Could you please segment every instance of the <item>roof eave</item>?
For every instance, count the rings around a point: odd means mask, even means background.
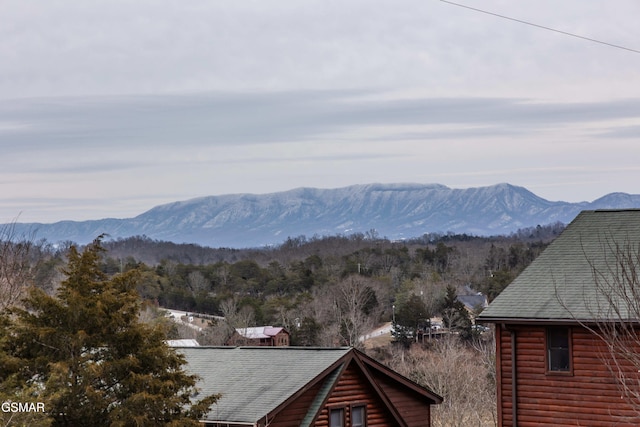
[[[258,425],[257,422],[235,421],[223,421],[206,419],[202,419],[198,421],[203,424],[214,424],[222,427],[233,426],[252,426],[254,427]]]
[[[539,324],[543,325],[560,324],[580,324],[581,321],[574,319],[555,319],[547,318],[543,319],[537,318],[516,318],[494,317],[480,317],[475,320],[478,322],[485,323],[508,324]]]
[[[589,325],[609,323],[623,323],[640,325],[640,319],[628,319],[624,320],[620,319],[600,319],[586,318],[582,319],[572,318],[527,318],[483,317],[479,317],[476,322],[484,323],[507,324],[530,325],[556,325],[560,324],[565,325]]]

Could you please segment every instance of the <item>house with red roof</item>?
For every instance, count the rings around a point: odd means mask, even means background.
[[[239,346],[237,345],[250,346],[289,346],[290,342],[290,334],[284,327],[262,326],[256,327],[236,328],[232,336],[227,341],[226,345]]]

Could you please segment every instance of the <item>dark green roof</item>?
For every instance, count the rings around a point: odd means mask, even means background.
[[[615,281],[621,277],[620,265],[616,261],[620,259],[620,251],[631,253],[630,261],[637,264],[640,245],[640,209],[623,210],[598,210],[581,212],[556,240],[498,296],[480,316],[478,320],[490,322],[603,320],[616,320],[620,318],[634,318],[638,315],[626,313],[624,303],[618,302],[612,305],[608,297],[621,301],[612,289],[616,288]],[[619,315],[611,311],[616,307],[621,308],[623,313]],[[640,265],[636,265],[637,270],[640,274]]]
[[[222,394],[204,419],[212,423],[253,425],[270,419],[312,385],[320,384],[319,390],[310,405],[301,425],[306,426],[312,422],[345,368],[351,363],[355,363],[363,369],[364,377],[372,381],[371,385],[377,390],[379,386],[374,377],[394,383],[411,393],[419,401],[428,405],[442,403],[442,397],[396,373],[363,353],[351,348],[263,347],[191,347],[175,349],[186,357],[188,371],[199,376],[200,395]],[[380,389],[380,397],[387,405],[394,406]],[[401,417],[396,408],[391,410],[394,416]]]
[[[352,349],[346,348],[263,347],[192,347],[176,349],[187,359],[187,370],[200,376],[201,380],[198,384],[201,395],[222,394],[221,398],[212,407],[206,419],[212,421],[223,421],[243,423],[255,423],[264,417],[329,368],[338,369],[340,360]]]

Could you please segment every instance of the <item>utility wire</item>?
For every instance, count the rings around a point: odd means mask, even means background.
[[[528,25],[566,35],[597,43],[616,48],[640,54],[640,50],[638,50],[590,38],[559,30],[548,27],[525,21],[517,19],[480,9],[475,8],[461,4],[455,3],[451,1],[445,0],[439,0],[442,2],[468,9],[478,12],[490,15],[509,20]]]

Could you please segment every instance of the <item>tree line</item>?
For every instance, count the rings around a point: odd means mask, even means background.
[[[463,311],[454,298],[457,293],[482,292],[491,300],[532,261],[562,229],[557,225],[523,230],[511,236],[487,237],[448,234],[444,235],[430,234],[417,239],[395,242],[380,238],[373,233],[345,236],[288,238],[280,247],[240,250],[202,248],[192,245],[178,245],[137,237],[106,242],[107,254],[103,261],[105,272],[112,273],[134,269],[142,272],[137,291],[143,299],[157,306],[226,317],[234,320],[226,328],[216,325],[198,338],[205,343],[222,344],[231,328],[264,325],[284,326],[292,332],[293,344],[314,345],[358,345],[358,338],[375,325],[393,320],[395,310],[401,322],[410,306],[419,299],[426,317],[443,316],[446,320]],[[147,264],[136,257],[136,251],[141,251],[149,261],[155,248],[166,256],[166,247],[172,248],[171,256]],[[470,321],[457,319],[446,323],[459,327],[462,323],[467,332],[471,325]],[[416,328],[414,318],[406,321],[411,327]],[[173,331],[175,336],[193,331]],[[201,262],[192,262],[197,255]]]

